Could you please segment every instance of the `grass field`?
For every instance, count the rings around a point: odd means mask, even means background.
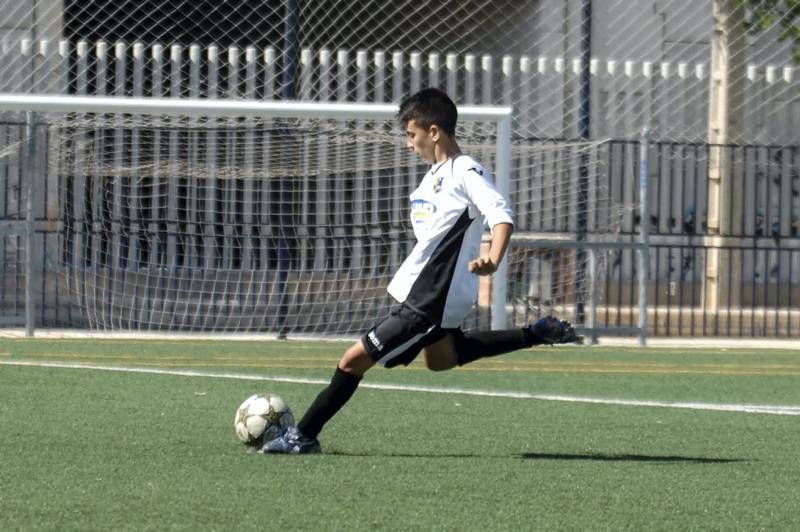
[[[282,395],[299,416],[329,377],[345,344],[318,342],[271,342],[68,340],[0,340],[0,530],[245,529],[353,530],[358,529],[450,530],[605,529],[656,530],[695,529],[800,530],[800,352],[591,348],[542,348],[487,360],[447,373],[429,373],[417,362],[407,369],[371,370],[354,398],[321,434],[324,454],[312,456],[264,456],[249,452],[235,440],[232,425],[235,407],[252,392],[268,391]],[[746,413],[743,405],[761,405],[766,413]],[[111,372],[111,368],[144,368],[146,372]]]

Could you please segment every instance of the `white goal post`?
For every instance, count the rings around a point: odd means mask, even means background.
[[[282,118],[343,121],[360,120],[376,120],[391,121],[397,116],[398,106],[394,104],[326,103],[310,102],[158,98],[0,94],[0,113],[25,112],[29,125],[36,123],[38,114],[55,114],[132,115],[145,116],[157,120],[167,117],[225,117],[275,119]],[[505,195],[510,193],[512,108],[508,106],[458,106],[459,122],[480,122],[494,125],[494,174],[497,188]],[[494,275],[491,304],[491,326],[495,329],[506,328],[506,308],[508,260],[505,260]],[[37,176],[27,175],[29,195]],[[29,308],[33,308],[33,293],[25,299]],[[29,239],[33,236],[32,225],[27,232]],[[398,142],[402,142],[402,137],[398,135]],[[26,327],[32,331],[32,323]],[[28,249],[33,246],[29,240]],[[32,271],[27,277],[32,278]]]

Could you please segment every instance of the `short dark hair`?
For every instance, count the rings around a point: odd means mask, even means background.
[[[454,137],[457,120],[457,110],[455,104],[445,92],[436,88],[426,88],[412,95],[401,102],[398,114],[399,121],[405,126],[413,119],[417,125],[426,128],[435,125],[449,135]]]

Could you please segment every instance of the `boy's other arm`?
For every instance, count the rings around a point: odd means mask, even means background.
[[[503,258],[507,249],[513,229],[513,225],[509,223],[501,222],[492,227],[492,237],[488,257],[480,257],[473,260],[468,265],[469,271],[478,275],[489,275],[495,272]]]

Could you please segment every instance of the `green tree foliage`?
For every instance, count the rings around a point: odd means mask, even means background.
[[[733,0],[735,6],[744,8],[747,14],[745,26],[750,32],[759,32],[768,30],[777,25],[779,29],[778,37],[780,41],[790,41],[792,45],[792,56],[795,63],[800,63],[800,0]]]

